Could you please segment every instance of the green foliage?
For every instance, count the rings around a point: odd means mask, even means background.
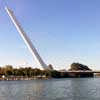
[[[52,71],[51,72],[51,77],[57,78],[61,77],[61,73],[55,70],[54,70]]]
[[[41,70],[37,68],[34,69],[30,67],[21,68],[23,67],[17,68],[13,68],[13,66],[9,65],[7,65],[3,67],[0,67],[0,75],[11,76],[9,75],[18,76],[30,77],[39,76],[37,75],[43,76],[44,75],[49,77],[51,74],[52,73],[48,70]]]
[[[7,65],[4,67],[4,71],[5,75],[12,75],[13,73],[13,67],[11,65]]]
[[[70,75],[70,74],[65,72],[64,74],[64,72],[60,72],[55,70],[41,70],[37,68],[28,67],[22,68],[23,67],[18,68],[14,68],[14,67],[10,65],[7,65],[3,67],[0,67],[0,75],[4,75],[9,77],[10,76],[17,76],[30,77],[41,76],[39,77],[43,76],[57,78],[62,78],[60,77],[64,78],[67,77],[71,77],[74,75]],[[70,71],[75,70],[92,70],[88,68],[88,66],[78,63],[73,63],[72,65],[71,63],[71,68],[68,70],[72,70]],[[90,76],[94,76],[89,74],[82,75],[84,74],[79,74],[81,75],[77,75],[82,77],[85,76],[87,77],[89,75]],[[48,66],[52,69],[53,68],[52,65],[50,65]],[[74,76],[76,77],[76,73]]]

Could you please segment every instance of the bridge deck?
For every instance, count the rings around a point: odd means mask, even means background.
[[[70,73],[100,73],[100,71],[61,71],[59,72]]]

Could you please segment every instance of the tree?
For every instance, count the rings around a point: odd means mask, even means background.
[[[53,66],[50,64],[47,66],[52,70],[53,70]]]
[[[13,69],[12,65],[7,65],[4,67],[5,75],[9,76],[7,75],[12,75],[13,73]]]

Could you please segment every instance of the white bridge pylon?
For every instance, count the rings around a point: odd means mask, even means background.
[[[13,13],[13,12],[10,8],[6,7],[5,6],[6,11],[9,16],[11,20],[15,26],[17,30],[21,36],[27,46],[29,50],[32,54],[32,55],[36,61],[37,63],[38,65],[39,63],[39,67],[40,65],[43,69],[47,69],[51,70],[44,62],[38,53],[36,49],[29,38],[28,37],[24,31],[20,24],[17,20],[14,14]]]

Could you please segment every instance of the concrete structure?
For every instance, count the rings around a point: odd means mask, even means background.
[[[67,73],[100,73],[100,71],[84,71],[78,70],[80,71],[58,71],[60,72],[64,73],[62,72]]]
[[[47,69],[51,70],[44,62],[38,53],[36,49],[29,38],[28,37],[19,23],[14,15],[12,10],[7,7],[5,8],[8,14],[16,28],[19,33],[24,41],[28,48],[32,54],[32,55],[36,61],[37,63],[38,65],[39,63],[39,67],[40,65],[43,69]]]

